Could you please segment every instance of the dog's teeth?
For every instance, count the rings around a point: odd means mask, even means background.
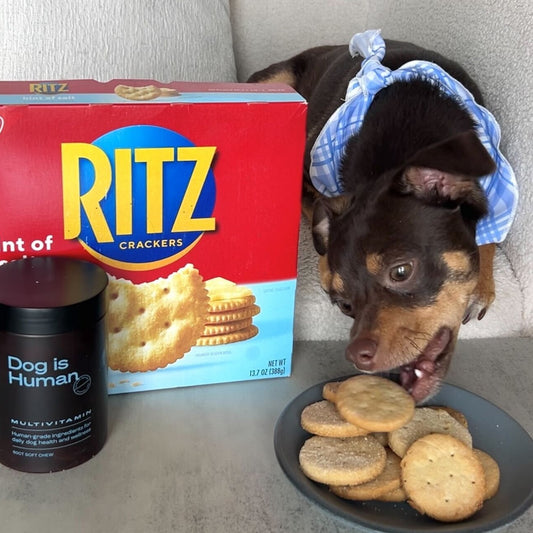
[[[423,374],[423,372],[421,370],[417,369],[415,369],[414,372],[417,378],[422,378]]]

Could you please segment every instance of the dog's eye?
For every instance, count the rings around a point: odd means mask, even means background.
[[[350,302],[346,300],[340,299],[339,299],[334,301],[334,302],[339,308],[343,313],[349,316],[353,316],[352,313],[352,306]]]
[[[410,263],[403,263],[392,267],[389,273],[390,279],[394,282],[399,283],[407,281],[411,276],[413,272],[413,264],[409,262]]]

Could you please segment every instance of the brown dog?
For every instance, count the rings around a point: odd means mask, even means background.
[[[343,101],[348,83],[360,69],[363,58],[350,56],[346,46],[326,46],[309,50],[257,73],[250,78],[250,82],[287,82],[308,100],[308,115],[303,198],[304,211],[312,223],[314,244],[318,253],[321,285],[341,311],[354,319],[346,356],[362,372],[378,372],[399,369],[401,382],[419,403],[435,393],[448,368],[461,323],[476,315],[480,320],[494,299],[493,262],[495,245],[476,246],[476,224],[487,212],[486,199],[477,179],[493,172],[494,162],[476,135],[472,118],[459,102],[448,96],[422,77],[392,84],[380,91],[371,104],[360,129],[346,144],[340,172],[343,194],[333,197],[321,196],[309,180],[310,150],[327,120]],[[408,43],[388,41],[383,65],[395,69],[414,59],[437,63],[470,90],[479,104],[483,102],[478,88],[461,67],[439,55]]]

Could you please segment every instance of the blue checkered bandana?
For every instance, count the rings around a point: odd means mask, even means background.
[[[423,61],[410,61],[394,71],[382,65],[381,61],[385,54],[385,43],[378,30],[370,30],[353,36],[348,47],[352,56],[361,55],[364,59],[359,72],[348,84],[345,101],[330,118],[320,133],[311,151],[310,178],[316,189],[325,196],[336,196],[342,193],[339,172],[345,145],[349,138],[359,131],[366,113],[376,93],[396,81],[404,81],[421,76],[440,86],[444,92],[459,99],[475,120],[477,136],[496,163],[496,169],[494,173],[480,179],[480,183],[487,197],[489,206],[489,214],[478,222],[476,233],[476,241],[478,245],[501,242],[505,239],[515,215],[518,200],[518,188],[513,170],[499,149],[500,137],[500,128],[493,115],[485,108],[476,103],[472,94],[459,82],[434,63]]]

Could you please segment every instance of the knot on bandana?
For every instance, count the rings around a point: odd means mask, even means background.
[[[489,207],[489,214],[479,221],[476,230],[476,241],[478,245],[501,242],[505,239],[515,215],[518,199],[518,188],[513,170],[499,149],[501,135],[499,126],[494,117],[487,109],[476,103],[474,97],[463,85],[433,62],[415,60],[406,63],[396,70],[392,71],[381,63],[385,55],[386,45],[378,30],[370,30],[353,36],[348,47],[352,57],[359,55],[364,58],[359,72],[348,84],[345,101],[331,116],[318,136],[311,150],[310,178],[315,188],[322,194],[329,197],[343,194],[339,171],[346,144],[350,137],[359,131],[366,113],[378,91],[397,81],[406,81],[421,76],[439,86],[443,92],[458,99],[475,121],[478,138],[496,163],[496,172],[480,179],[480,184],[487,196]]]

